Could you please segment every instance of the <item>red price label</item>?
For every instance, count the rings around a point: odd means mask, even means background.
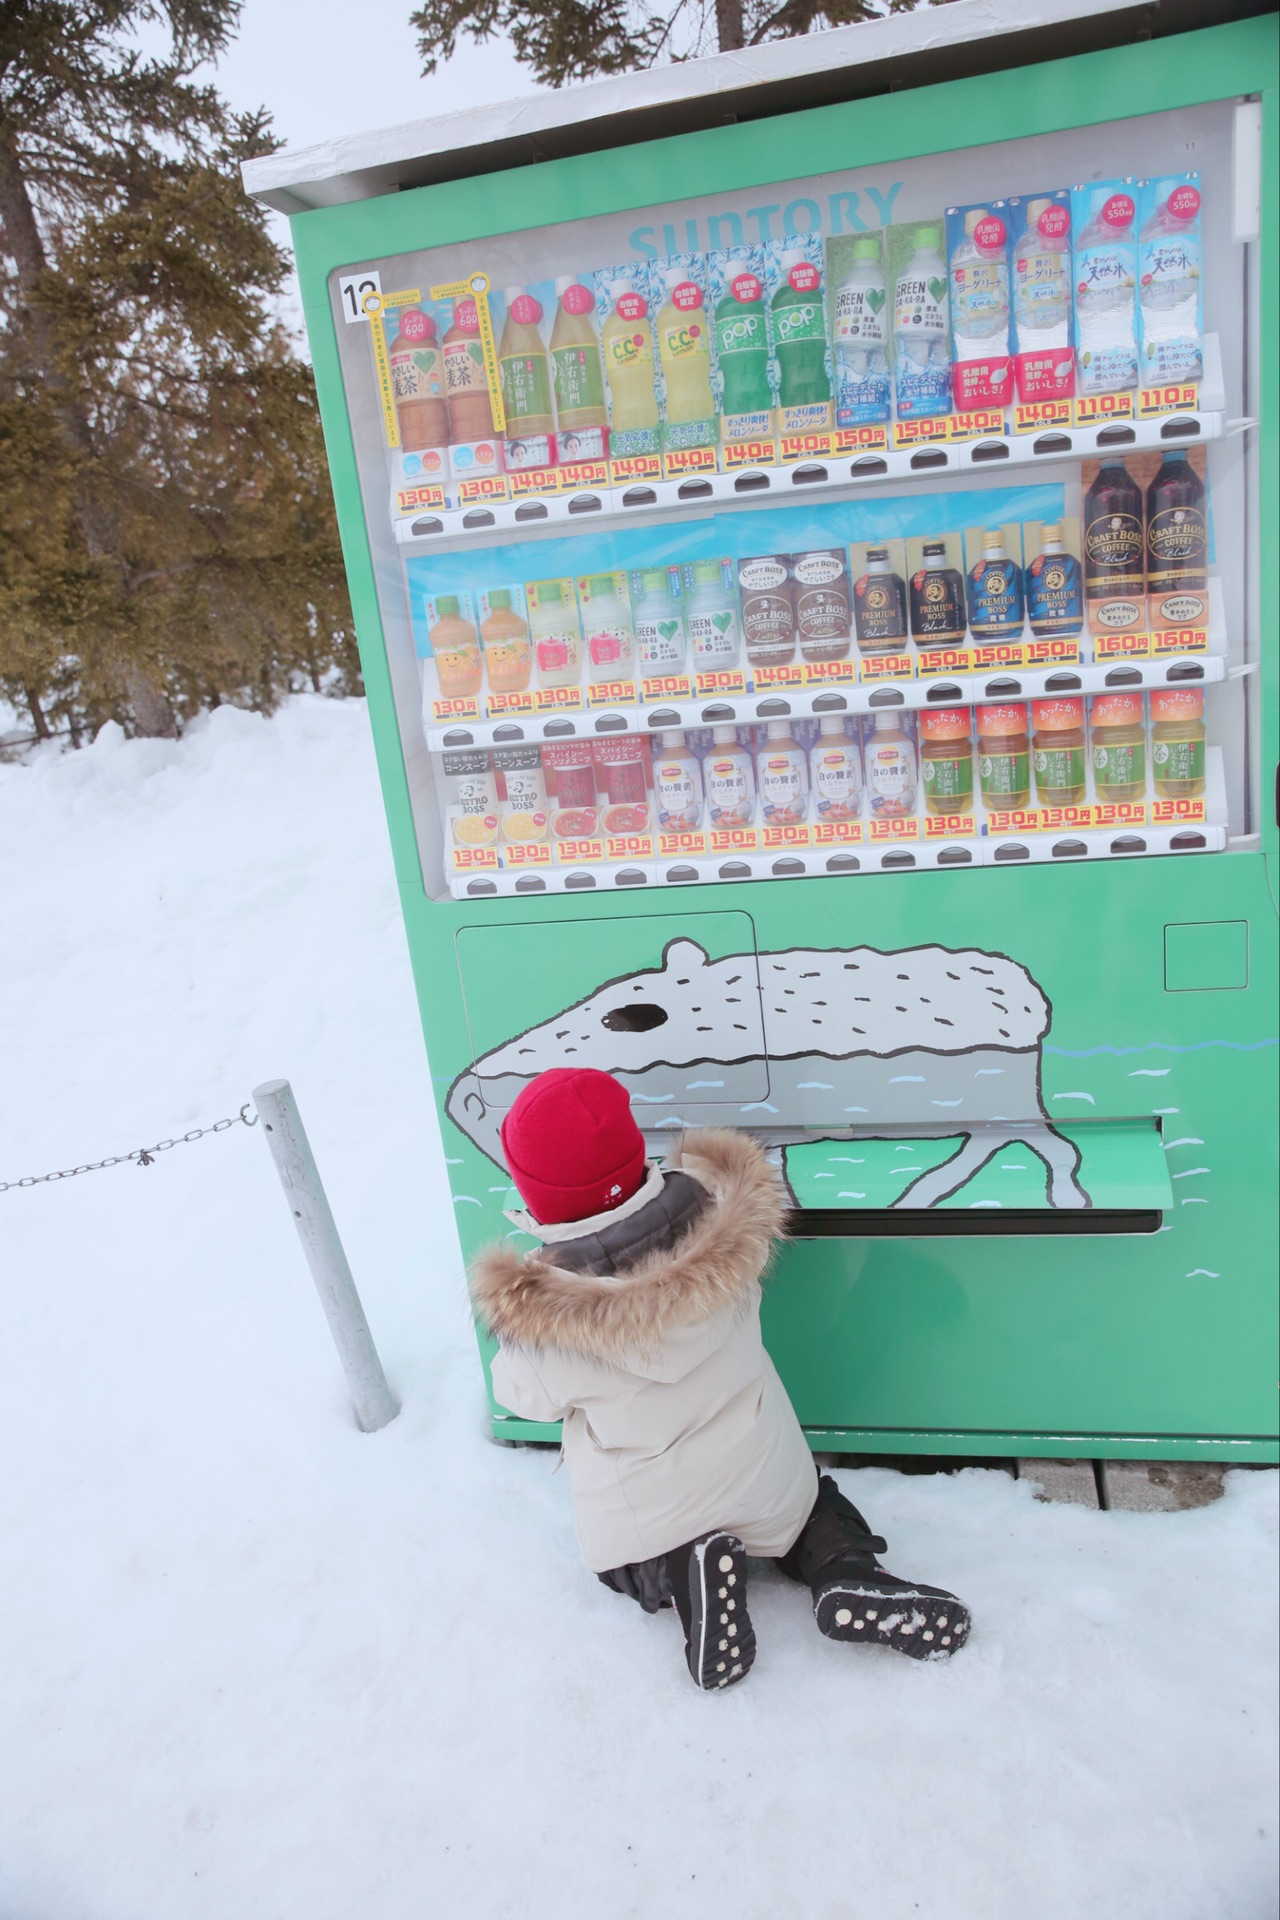
[[[919,820],[913,817],[873,817],[870,822],[870,838],[872,842],[899,840],[916,841],[919,837]]]
[[[1151,650],[1151,636],[1147,633],[1122,633],[1100,632],[1093,636],[1094,657],[1100,661],[1118,657],[1138,659],[1149,657]]]
[[[778,687],[801,687],[804,682],[804,669],[799,663],[776,666],[762,666],[754,669],[754,686],[757,691]]]
[[[784,848],[807,848],[810,844],[810,828],[802,823],[776,826],[766,824],[761,830],[761,842],[764,850],[774,850]]]
[[[962,441],[982,437],[1003,435],[1005,424],[1005,415],[1001,408],[980,408],[956,413],[949,417],[949,438],[953,441]]]
[[[864,683],[914,678],[915,662],[911,655],[904,653],[863,656],[858,663],[860,681]]]
[[[804,683],[808,686],[835,683],[853,683],[857,676],[857,664],[853,659],[817,662],[806,665],[804,669]]]
[[[712,828],[709,837],[711,851],[718,854],[731,851],[746,852],[755,852],[758,848],[758,837],[756,829],[749,827],[736,827],[732,828]]]
[[[987,819],[988,831],[993,835],[1037,833],[1041,828],[1041,814],[1038,809],[989,809]]]
[[[1100,802],[1093,809],[1095,825],[1100,828],[1141,826],[1146,824],[1147,810],[1145,802]]]
[[[412,488],[399,489],[397,493],[398,511],[403,514],[411,514],[426,508],[443,508],[445,501],[444,488],[436,483]]]
[[[535,709],[535,694],[531,691],[515,693],[489,693],[487,701],[488,712],[491,717],[506,714],[519,714],[532,713]]]
[[[545,843],[534,843],[514,842],[506,845],[504,851],[505,863],[511,867],[545,866],[550,865],[552,856],[550,847]]]
[[[1072,416],[1072,404],[1069,398],[1043,400],[1018,404],[1015,409],[1014,423],[1017,434],[1037,432],[1050,427],[1066,427],[1070,425]]]
[[[455,871],[461,872],[481,870],[496,870],[499,864],[497,849],[490,847],[454,847],[452,855],[452,863]]]
[[[813,844],[820,848],[835,846],[860,844],[863,839],[863,827],[860,820],[820,821],[814,823],[812,829]]]
[[[1151,804],[1151,820],[1153,825],[1165,825],[1179,823],[1203,823],[1206,817],[1206,807],[1203,799],[1175,798],[1171,799],[1155,799]]]
[[[558,851],[561,864],[588,864],[604,861],[604,842],[599,839],[567,839],[559,842]]]
[[[974,817],[970,814],[927,815],[924,823],[926,841],[974,837],[975,831]]]
[[[510,472],[509,479],[513,497],[518,498],[522,496],[552,494],[559,490],[560,482],[558,470],[553,468],[530,468]]]
[[[692,857],[705,855],[707,851],[707,837],[705,833],[690,831],[664,832],[659,835],[659,852],[664,859],[682,855]]]
[[[1079,641],[1074,638],[1064,639],[1034,639],[1025,645],[1026,665],[1031,666],[1050,664],[1078,664],[1080,653]]]
[[[624,835],[608,837],[607,846],[607,858],[614,862],[626,860],[649,859],[654,855],[654,843],[651,835]]]

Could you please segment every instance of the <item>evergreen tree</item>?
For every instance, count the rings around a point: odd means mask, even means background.
[[[669,12],[650,13],[643,0],[437,0],[411,14],[426,75],[435,73],[455,52],[460,32],[479,42],[505,34],[518,57],[542,83],[556,86],[720,51],[726,52],[823,29],[863,22],[914,9],[920,0],[776,0],[674,0]]]
[[[196,73],[223,50],[238,18],[238,0],[7,0],[0,17],[0,686],[40,732],[54,722],[91,729],[113,714],[141,734],[171,734],[183,714],[226,699],[267,707],[300,675],[319,685],[332,668],[354,679],[355,660],[310,371],[295,358],[274,314],[287,263],[239,182],[239,162],[274,147],[264,114],[235,115]]]

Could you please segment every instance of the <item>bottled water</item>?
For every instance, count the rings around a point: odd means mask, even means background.
[[[1135,332],[1135,304],[1137,249],[1134,227],[1136,210],[1132,196],[1115,182],[1088,189],[1088,217],[1078,240],[1075,263],[1077,341],[1082,391],[1089,394],[1132,388],[1137,379],[1137,352]]]
[[[1176,187],[1162,200],[1158,199],[1139,235],[1139,288],[1144,342],[1165,342],[1198,335],[1201,256],[1199,229],[1199,193],[1192,187]]]

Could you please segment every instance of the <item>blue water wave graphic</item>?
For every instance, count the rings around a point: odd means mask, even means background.
[[[1280,1036],[1251,1043],[1239,1043],[1222,1040],[1212,1040],[1183,1046],[1155,1042],[1129,1047],[1103,1045],[1081,1050],[1072,1050],[1046,1045],[1042,1049],[1043,1054],[1070,1059],[1083,1059],[1105,1055],[1116,1057],[1126,1057],[1153,1050],[1177,1054],[1182,1054],[1214,1048],[1236,1051],[1252,1051],[1280,1045]]]

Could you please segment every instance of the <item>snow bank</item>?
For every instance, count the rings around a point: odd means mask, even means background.
[[[127,743],[110,729],[91,750],[0,767],[4,1101],[0,1178],[98,1157],[235,1112],[260,1078],[293,1079],[403,1415],[379,1436],[359,1435],[263,1142],[241,1127],[135,1166],[0,1197],[0,1662],[0,1913],[15,1920],[417,1920],[424,1912],[477,1920],[718,1915],[951,1920],[1248,1920],[1274,1911],[1273,1585],[1276,1475],[1235,1473],[1220,1505],[1179,1516],[1103,1515],[1044,1505],[998,1471],[911,1480],[879,1469],[839,1477],[890,1540],[889,1565],[961,1591],[976,1614],[971,1648],[945,1669],[821,1641],[798,1591],[766,1569],[752,1587],[761,1656],[747,1684],[720,1698],[691,1690],[670,1615],[650,1619],[582,1573],[554,1455],[490,1446],[367,730],[362,707],[300,698],[269,722],[223,708],[180,743]]]

